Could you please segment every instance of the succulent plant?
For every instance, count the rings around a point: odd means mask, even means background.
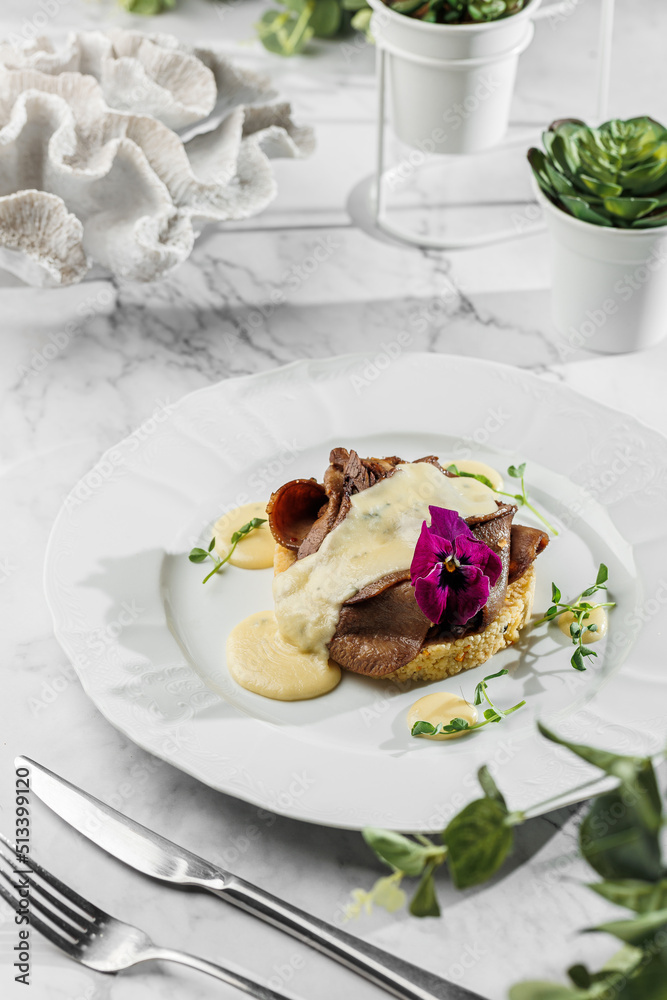
[[[612,119],[595,129],[576,119],[567,119],[554,122],[542,136],[546,152],[536,148],[529,149],[528,158],[539,187],[553,204],[579,220],[607,227],[640,229],[667,225],[667,128],[649,117],[639,117],[625,121]]]
[[[482,22],[500,19],[516,13],[525,7],[528,0],[383,0],[394,11],[429,22],[448,24]]]

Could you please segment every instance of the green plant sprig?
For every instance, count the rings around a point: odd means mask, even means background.
[[[518,466],[510,465],[507,470],[508,476],[521,480],[521,493],[513,493],[502,490],[496,490],[490,480],[482,474],[477,474],[460,471],[455,464],[451,464],[447,467],[446,471],[460,477],[473,478],[481,482],[499,495],[507,496],[516,501],[519,506],[526,506],[554,535],[558,535],[558,531],[534,505],[529,501],[525,484],[525,476],[526,462]]]
[[[428,736],[476,730],[491,723],[496,723],[525,705],[525,699],[506,710],[498,709],[492,702],[487,692],[487,681],[508,674],[508,669],[502,669],[497,672],[486,677],[476,686],[473,701],[474,706],[480,706],[485,699],[489,707],[484,710],[484,720],[472,724],[459,717],[453,719],[447,724],[442,723],[436,726],[426,721],[416,721],[411,730],[411,736],[416,737],[424,735]]]
[[[214,561],[215,565],[201,583],[206,583],[213,575],[218,574],[232,556],[239,541],[251,532],[265,523],[266,519],[254,518],[232,534],[230,541],[232,546],[224,558],[220,559],[214,552],[216,541],[215,536],[211,541],[207,549],[196,547],[191,550],[188,557],[192,563],[204,563],[208,557]]]
[[[598,570],[595,584],[583,591],[578,600],[572,603],[565,603],[561,601],[561,590],[552,582],[552,605],[545,613],[543,617],[534,623],[534,627],[553,620],[564,613],[570,612],[574,619],[570,625],[569,631],[572,642],[576,648],[570,662],[574,669],[581,671],[586,670],[585,657],[596,657],[597,653],[583,644],[587,633],[594,633],[599,629],[596,623],[586,624],[592,611],[602,608],[610,608],[615,606],[615,602],[592,603],[583,599],[591,596],[597,592],[607,590],[608,570],[605,564],[601,563]]]
[[[610,902],[634,911],[635,915],[587,929],[612,935],[625,944],[623,949],[598,972],[592,972],[579,963],[568,970],[572,988],[538,981],[520,983],[511,988],[510,1000],[599,1000],[612,994],[618,1000],[665,1000],[665,969],[667,965],[667,870],[661,851],[663,804],[651,758],[624,755],[568,741],[538,724],[541,736],[564,747],[606,775],[617,779],[617,786],[593,799],[579,829],[579,851],[600,878],[588,887]],[[356,889],[346,915],[356,917],[376,904],[395,912],[408,899],[401,886],[403,878],[420,878],[409,908],[414,917],[437,917],[440,913],[434,874],[446,862],[456,888],[466,888],[489,880],[502,866],[514,846],[514,828],[553,805],[553,798],[521,811],[510,812],[504,798],[487,768],[482,766],[477,776],[485,796],[470,803],[451,820],[439,836],[441,844],[418,833],[411,837],[378,828],[365,828],[361,835],[377,857],[392,869],[392,875],[381,877],[369,892]],[[585,786],[580,785],[571,792],[579,794]],[[586,785],[600,781],[600,773]]]

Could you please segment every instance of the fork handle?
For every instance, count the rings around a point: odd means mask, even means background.
[[[309,914],[238,877],[226,875],[224,888],[213,887],[202,880],[199,884],[226,901],[231,902],[345,966],[401,1000],[483,1000],[483,998],[462,986],[432,974]]]
[[[228,967],[223,967],[191,954],[174,950],[155,947],[141,960],[148,960],[171,961],[197,970],[230,984],[246,994],[261,1000],[290,1000],[287,995],[273,990],[269,986],[249,978],[238,972]]]

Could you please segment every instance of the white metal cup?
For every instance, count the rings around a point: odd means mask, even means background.
[[[667,335],[667,226],[651,229],[618,229],[580,221],[552,204],[535,184],[538,199],[543,209],[550,236],[552,260],[552,312],[555,326],[574,346],[605,353],[621,353],[652,347]]]
[[[425,153],[467,154],[490,148],[501,141],[507,129],[519,54],[530,44],[534,31],[532,19],[542,0],[533,0],[519,13],[496,21],[447,25],[427,22],[395,12],[380,0],[368,0],[374,10],[370,30],[378,46],[385,50],[391,91],[391,116],[393,128],[399,139]]]

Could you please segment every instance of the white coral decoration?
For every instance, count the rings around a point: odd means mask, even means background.
[[[308,156],[314,145],[312,130],[293,126],[288,105],[267,103],[276,97],[266,79],[236,66],[213,51],[186,48],[172,37],[120,31],[73,33],[60,50],[41,38],[20,49],[0,44],[0,265],[31,284],[52,287],[75,283],[83,278],[94,261],[126,280],[151,281],[164,275],[187,259],[202,223],[246,218],[264,209],[277,193],[269,158]]]

